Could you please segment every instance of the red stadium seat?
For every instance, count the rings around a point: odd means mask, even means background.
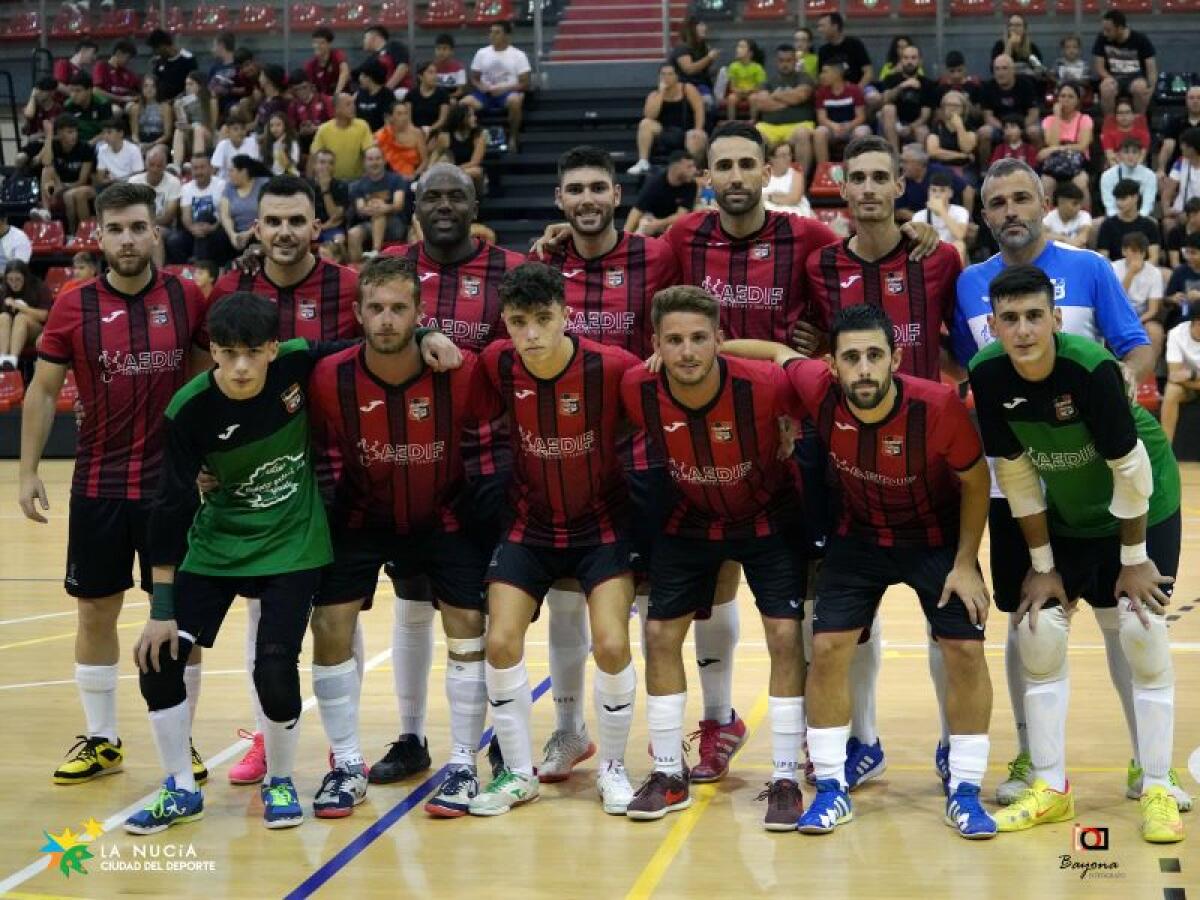
[[[1161,403],[1162,397],[1158,389],[1155,377],[1152,373],[1139,385],[1136,395],[1136,402],[1151,413],[1158,413]]]
[[[62,40],[77,39],[82,35],[91,32],[90,23],[77,8],[62,6],[56,14],[52,22],[50,36],[54,39]]]
[[[55,266],[48,269],[45,276],[44,281],[52,296],[56,297],[60,291],[63,285],[73,277],[73,271],[71,267],[67,266]]]
[[[67,413],[72,411],[79,398],[79,392],[74,375],[73,370],[68,369],[63,386],[56,401],[56,411],[62,413]]]
[[[1059,15],[1069,16],[1074,14],[1075,4],[1075,0],[1057,0],[1055,11]],[[1100,0],[1083,0],[1083,14],[1086,16],[1098,15],[1101,10]]]
[[[1153,4],[1152,0],[1111,0],[1110,8],[1118,10],[1130,14],[1149,14],[1153,12]]]
[[[406,0],[385,0],[381,4],[377,19],[378,23],[390,28],[400,28],[407,27],[408,21],[408,8]]]
[[[237,24],[233,27],[236,33],[265,33],[275,29],[277,21],[277,14],[274,7],[263,4],[252,4],[242,8]]]
[[[98,253],[100,249],[100,232],[97,220],[89,218],[80,222],[74,234],[65,242],[64,249],[70,253],[83,252]]]
[[[807,191],[808,197],[819,198],[841,198],[840,186],[843,176],[843,170],[840,163],[826,162],[817,164],[812,181]]]
[[[900,18],[926,18],[935,17],[937,9],[936,4],[936,0],[901,0],[900,13]]]
[[[476,0],[467,23],[469,27],[489,27],[493,24],[512,21],[514,17],[511,0]]]
[[[992,16],[994,12],[994,0],[951,0],[949,10],[951,17],[969,17]]]
[[[810,19],[834,12],[839,12],[839,4],[838,0],[805,0],[805,7],[806,17]]]
[[[430,0],[424,14],[418,17],[418,25],[423,28],[430,29],[456,28],[464,25],[466,20],[466,13],[463,0]]]
[[[5,23],[4,27],[0,27],[0,41],[31,41],[37,39],[41,30],[41,20],[37,11],[17,13]]]
[[[335,6],[329,25],[335,30],[362,30],[372,18],[367,3],[342,1]],[[390,16],[396,15],[394,10],[388,10],[389,6],[400,7],[404,20],[400,24],[407,25],[407,5],[401,0],[397,0],[389,4],[385,2],[382,6],[379,17],[379,23],[392,28],[395,23]]]
[[[63,252],[65,239],[64,229],[62,223],[58,221],[47,222],[31,220],[25,223],[23,230],[30,240],[34,256],[55,254]]]
[[[1046,0],[1002,0],[1002,13],[1007,16],[1015,14],[1026,16],[1035,16],[1047,14],[1047,4]]]
[[[98,37],[115,39],[128,37],[140,33],[137,11],[130,9],[107,9],[102,11],[101,15],[94,33]]]
[[[232,29],[229,11],[225,7],[201,4],[194,9],[191,23],[186,29],[189,34],[214,34]]]
[[[814,209],[814,217],[832,229],[841,237],[852,233],[852,222],[847,208],[843,206],[837,207],[825,207]]]
[[[891,16],[891,0],[847,0],[846,17],[851,20],[862,18],[877,18]]]
[[[148,32],[157,29],[164,30],[172,34],[178,34],[184,31],[186,27],[186,23],[183,10],[177,6],[168,7],[165,21],[160,18],[159,11],[156,6],[151,6],[147,11],[142,30]]]
[[[320,6],[310,3],[303,3],[291,6],[290,26],[294,30],[310,31],[324,23],[326,13]]]
[[[1162,4],[1161,9],[1163,13],[1171,14],[1174,13],[1200,13],[1200,0],[1162,0]]]
[[[5,412],[17,408],[21,405],[24,394],[24,385],[20,372],[15,371],[0,372],[0,412]]]
[[[742,13],[743,19],[758,21],[778,21],[787,18],[791,11],[787,0],[747,0]]]

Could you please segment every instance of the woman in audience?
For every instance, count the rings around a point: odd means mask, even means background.
[[[812,211],[805,195],[805,179],[803,173],[793,166],[793,151],[790,142],[784,141],[774,147],[769,158],[771,177],[763,192],[765,204],[768,209],[791,213],[811,218]]]
[[[1022,15],[1015,13],[1007,17],[1005,36],[994,43],[990,57],[994,59],[1001,54],[1008,54],[1013,59],[1015,72],[1018,76],[1022,75],[1041,79],[1045,71],[1045,58],[1036,44],[1031,40],[1027,23]]]
[[[0,291],[0,370],[14,369],[23,350],[34,342],[41,332],[48,317],[53,298],[46,284],[34,275],[26,262],[15,259],[9,261],[5,269],[3,285]]]
[[[195,152],[207,152],[213,150],[216,116],[216,105],[201,75],[194,71],[185,76],[185,91],[174,100],[174,133],[172,156],[174,162],[181,170]]]
[[[711,109],[714,104],[714,96],[713,71],[720,54],[719,50],[710,48],[707,41],[707,24],[694,16],[689,16],[680,27],[680,44],[672,50],[668,61],[676,68],[683,82],[693,84],[700,91],[706,107]]]
[[[438,84],[438,73],[436,63],[429,61],[418,65],[416,87],[405,96],[405,101],[411,105],[411,115],[412,123],[423,130],[427,135],[433,130],[443,125],[450,109],[450,92]]]
[[[260,157],[264,160],[269,160],[272,175],[297,175],[300,158],[300,148],[290,119],[285,112],[273,112],[267,121],[265,132],[259,137]]]
[[[475,181],[477,191],[483,188],[483,160],[487,147],[486,135],[477,123],[474,108],[460,104],[451,108],[443,128],[430,134],[431,144],[435,149],[437,157],[429,162],[445,160],[456,164]]]
[[[953,168],[961,175],[974,159],[978,137],[975,131],[965,126],[969,104],[966,95],[957,91],[951,90],[943,94],[937,113],[933,129],[926,139],[926,149],[931,159]]]
[[[912,39],[907,35],[895,35],[889,45],[885,60],[879,72],[877,80],[881,82],[896,71],[899,64],[900,56],[904,49],[912,45]]]
[[[261,162],[246,154],[239,154],[233,158],[229,173],[229,181],[219,203],[219,221],[231,244],[239,252],[245,249],[253,239],[253,226],[256,220],[259,193],[271,174],[270,170]]]
[[[1094,127],[1093,119],[1081,110],[1081,91],[1073,82],[1059,86],[1052,114],[1044,118],[1042,123],[1045,145],[1037,154],[1042,170],[1042,178],[1047,196],[1053,196],[1056,183],[1069,181],[1080,187],[1086,199],[1090,193],[1087,168]]]
[[[170,103],[159,100],[158,78],[153,74],[147,74],[142,78],[141,93],[128,107],[127,113],[129,119],[131,140],[140,147],[143,158],[154,145],[162,145],[169,150],[174,132],[174,112]]]

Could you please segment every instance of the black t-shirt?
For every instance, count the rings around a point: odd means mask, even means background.
[[[177,56],[171,59],[164,59],[160,56],[155,57],[151,68],[158,80],[158,96],[161,101],[170,101],[184,92],[186,75],[197,68],[197,61],[187,50],[181,50]]]
[[[899,122],[904,125],[913,122],[920,116],[922,108],[926,107],[932,110],[938,103],[936,82],[918,74],[920,88],[906,88],[900,91],[894,101]],[[910,78],[901,72],[894,72],[883,81],[883,88],[889,91]]]
[[[437,121],[441,106],[449,102],[450,92],[443,87],[437,87],[429,97],[422,96],[420,89],[416,88],[406,93],[405,100],[411,104],[413,124],[419,127],[430,127]]]
[[[668,61],[676,70],[682,82],[709,88],[710,92],[713,87],[713,81],[711,72],[712,66],[696,74],[689,74],[682,69],[679,63],[679,59],[684,56],[689,56],[693,62],[698,62],[708,51],[707,45],[701,50],[694,50],[686,45],[676,46],[671,52]]]
[[[1159,225],[1150,217],[1138,216],[1133,222],[1125,222],[1115,215],[1106,217],[1100,227],[1097,243],[1097,250],[1108,255],[1109,259],[1113,261],[1122,259],[1122,241],[1125,235],[1136,232],[1144,234],[1151,245],[1161,244]]]
[[[373,95],[360,88],[355,97],[355,101],[358,117],[366,121],[373,133],[383,127],[396,102],[393,92],[383,87]]]
[[[1007,115],[1016,114],[1024,118],[1030,109],[1037,107],[1039,103],[1038,92],[1033,82],[1022,76],[1018,76],[1010,89],[1001,88],[993,78],[983,83],[980,102],[983,108],[991,111],[1001,121]]]
[[[1181,154],[1179,140],[1183,132],[1191,128],[1200,128],[1200,122],[1190,122],[1186,110],[1179,114],[1168,117],[1163,129],[1162,135],[1164,139],[1171,139],[1176,142],[1174,150],[1167,164],[1166,169],[1168,171]]]
[[[643,186],[634,203],[634,208],[660,219],[673,215],[681,206],[690,211],[694,206],[697,196],[697,186],[694,181],[677,186],[669,185],[665,169],[649,177]]]
[[[951,91],[955,91],[966,95],[971,105],[976,106],[981,104],[983,86],[973,75],[966,83],[959,85],[951,85],[940,82],[937,85],[937,100],[939,105],[945,94]]]
[[[1131,29],[1127,38],[1123,43],[1107,39],[1101,32],[1097,37],[1092,50],[1093,56],[1099,56],[1105,59],[1109,74],[1116,78],[1131,78],[1145,74],[1145,61],[1155,56],[1155,49],[1149,38],[1142,33]]]
[[[858,84],[862,77],[864,68],[871,65],[871,59],[863,42],[856,37],[844,36],[841,42],[836,45],[827,43],[821,46],[818,51],[818,65],[823,66],[829,61],[841,61],[846,67],[845,77],[848,82]]]
[[[70,151],[65,151],[60,141],[54,140],[52,145],[53,159],[53,166],[59,178],[65,186],[76,183],[79,179],[82,168],[86,163],[94,163],[94,152],[90,145],[78,139]]]
[[[806,102],[786,107],[776,111],[766,111],[761,114],[761,120],[769,124],[789,124],[815,121],[815,110],[813,101],[816,87],[812,79],[805,72],[797,71],[789,75],[777,74],[771,88],[792,89],[806,84],[812,89]]]
[[[333,177],[330,183],[330,193],[335,204],[342,209],[344,217],[347,213],[349,205],[349,188],[346,182]],[[325,224],[329,218],[329,213],[326,207],[324,195],[319,185],[315,179],[311,179],[310,183],[315,194],[315,212],[317,220]]]

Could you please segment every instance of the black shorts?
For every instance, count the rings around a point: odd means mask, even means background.
[[[673,126],[668,126],[663,128],[655,138],[654,144],[658,153],[667,155],[674,151],[685,149],[687,130]]]
[[[610,580],[632,574],[632,544],[625,540],[585,548],[563,549],[527,545],[503,540],[495,548],[488,566],[486,583],[505,583],[517,588],[536,600],[539,608],[547,591],[560,579],[577,579],[585,596],[589,596],[598,585]]]
[[[771,618],[802,619],[807,567],[806,543],[799,534],[789,532],[762,537],[715,541],[662,534],[656,543],[650,569],[650,589],[648,617],[655,620],[672,620],[691,615],[706,619],[710,611],[721,565],[728,560],[740,562],[760,613]]]
[[[633,546],[633,566],[635,572],[640,579],[648,574],[654,543],[661,533],[675,499],[675,489],[666,468],[661,466],[656,466],[646,470],[626,470],[626,476],[634,514],[630,529]]]
[[[145,558],[151,501],[95,498],[72,495],[69,502],[67,568],[64,584],[67,595],[80,599],[97,599],[124,592],[135,585],[132,574],[136,554],[140,575],[140,588],[148,594],[152,588],[151,568]]]
[[[305,634],[314,597],[320,584],[321,569],[308,569],[274,576],[236,577],[213,576],[177,571],[175,581],[176,621],[180,632],[191,636],[195,644],[209,648],[213,646],[226,613],[237,595],[261,600],[261,615],[257,642],[281,645],[299,652]]]
[[[834,536],[827,543],[824,561],[817,578],[813,619],[813,633],[840,631],[860,631],[870,627],[884,593],[889,586],[903,583],[914,589],[934,637],[956,640],[984,640],[984,629],[971,622],[965,605],[955,597],[942,609],[937,607],[947,576],[952,569],[956,553],[956,545],[934,548],[894,548],[882,547],[853,538]]]
[[[433,599],[457,608],[483,610],[483,578],[488,562],[486,551],[463,533],[434,530],[418,534],[398,535],[389,531],[366,529],[335,529],[332,533],[334,562],[324,570],[316,605],[333,605],[365,598],[363,610],[371,608],[381,566],[387,565],[389,575],[395,581],[424,576],[430,581]]]

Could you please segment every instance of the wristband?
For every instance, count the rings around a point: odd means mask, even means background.
[[[1054,570],[1054,561],[1052,549],[1050,544],[1046,544],[1039,547],[1029,549],[1030,557],[1033,569],[1040,574],[1046,574]]]
[[[1147,546],[1146,541],[1133,545],[1126,545],[1122,544],[1120,550],[1120,561],[1122,566],[1134,566],[1148,561]]]
[[[169,621],[175,618],[174,589],[174,584],[154,583],[152,593],[150,615],[151,619],[161,621]]]

